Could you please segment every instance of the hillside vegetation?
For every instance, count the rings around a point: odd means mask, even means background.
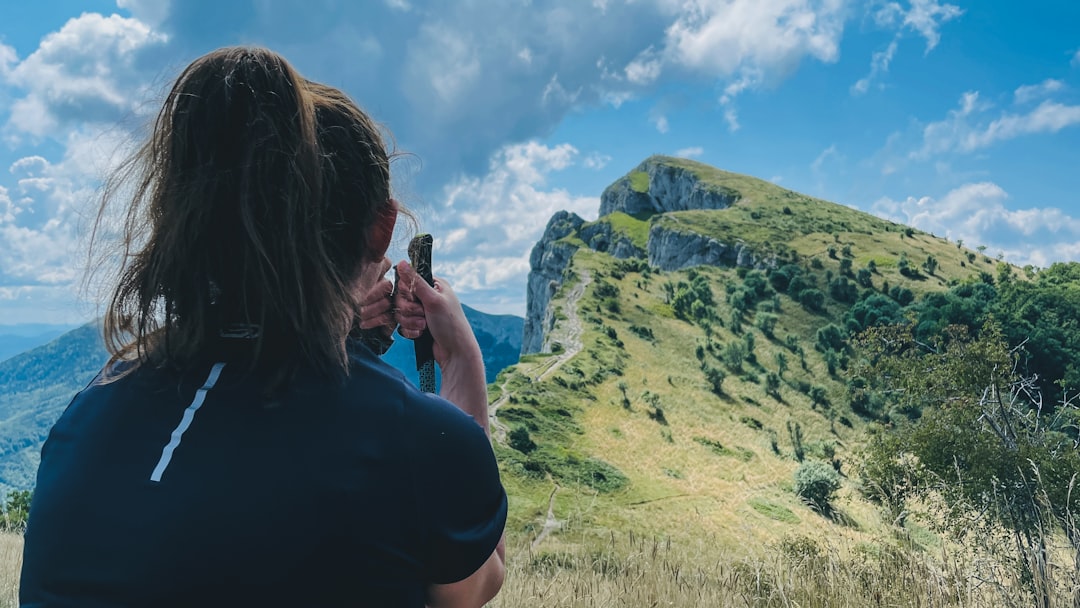
[[[898,549],[925,560],[956,547],[933,517],[897,519],[895,513],[868,499],[859,472],[868,435],[919,418],[919,411],[897,409],[885,396],[854,383],[858,351],[852,347],[856,334],[870,327],[914,319],[922,332],[940,331],[948,322],[967,323],[975,331],[994,310],[1007,316],[1019,311],[999,303],[1026,292],[1036,269],[1021,270],[953,242],[845,207],[795,193],[758,179],[720,171],[692,161],[655,157],[645,161],[679,166],[737,201],[728,208],[631,215],[618,212],[599,218],[645,250],[644,236],[657,226],[704,235],[726,243],[739,242],[755,253],[756,267],[703,266],[662,273],[640,259],[617,259],[590,249],[574,232],[562,239],[578,247],[553,300],[555,328],[546,335],[546,354],[530,354],[500,375],[491,393],[499,428],[495,446],[512,500],[509,532],[520,543],[530,543],[532,559],[582,561],[612,545],[614,531],[629,532],[703,550],[701,560],[755,560],[803,542],[842,561],[854,555],[890,556]],[[628,176],[633,192],[648,191],[648,174],[639,169]],[[825,503],[812,501],[810,487],[822,489]],[[567,335],[582,345],[568,357]],[[1062,597],[1072,596],[1066,580]]]

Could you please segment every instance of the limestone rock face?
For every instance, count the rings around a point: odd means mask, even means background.
[[[650,230],[648,242],[648,265],[664,271],[673,271],[700,265],[725,266],[737,266],[759,268],[774,265],[775,261],[771,259],[761,259],[743,243],[725,244],[713,238],[691,232],[682,232],[654,224]]]
[[[549,221],[542,237],[533,248],[530,257],[530,270],[527,286],[527,307],[522,339],[521,354],[538,353],[543,345],[544,334],[552,327],[554,320],[553,311],[549,309],[550,300],[561,284],[564,271],[577,248],[574,244],[557,241],[576,231],[584,224],[584,220],[575,214],[567,211],[558,211]]]
[[[737,194],[708,187],[700,181],[692,171],[652,159],[647,159],[633,171],[607,188],[601,196],[600,217],[616,211],[621,211],[630,215],[699,209],[709,210],[727,208],[738,200]],[[634,173],[643,174],[648,177],[648,187],[646,192],[636,191],[631,184]]]
[[[549,303],[561,285],[564,273],[577,249],[576,245],[560,240],[573,233],[591,249],[620,259],[647,258],[650,265],[666,272],[701,265],[762,267],[774,264],[774,260],[763,260],[741,242],[727,243],[688,230],[682,231],[654,222],[649,232],[646,251],[642,251],[630,237],[615,230],[610,222],[599,221],[586,225],[581,217],[566,211],[560,211],[551,218],[541,239],[532,250],[527,288],[527,308],[522,341],[522,354],[541,352],[546,334],[554,325],[554,315]],[[600,219],[614,212],[622,212],[639,218],[677,211],[724,209],[737,202],[741,196],[736,191],[702,182],[686,162],[652,156],[606,189],[601,198]]]
[[[582,227],[579,231],[579,236],[592,250],[608,254],[618,259],[637,258],[642,258],[646,257],[646,252],[637,247],[629,237],[615,232],[610,223],[604,222],[597,222]]]

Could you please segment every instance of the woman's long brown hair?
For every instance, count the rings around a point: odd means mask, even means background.
[[[369,230],[390,199],[389,157],[378,128],[358,106],[338,90],[303,79],[281,56],[261,48],[224,48],[201,57],[183,71],[168,94],[147,141],[107,182],[90,242],[101,238],[110,201],[129,203],[119,239],[121,268],[104,317],[104,336],[113,360],[181,366],[198,358],[228,324],[258,326],[251,365],[268,365],[283,377],[304,362],[331,373],[348,371],[345,340],[354,312],[353,281],[362,264],[383,253],[368,251]]]

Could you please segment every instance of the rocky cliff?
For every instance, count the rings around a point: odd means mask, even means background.
[[[703,265],[755,267],[771,266],[776,262],[771,258],[763,258],[754,252],[746,243],[740,242],[725,244],[713,238],[690,231],[681,231],[654,223],[649,232],[648,249],[648,264],[665,272]]]
[[[665,158],[653,156],[647,159],[628,174],[607,188],[601,196],[600,217],[605,216],[618,210],[633,216],[695,209],[710,210],[727,208],[739,200],[739,192],[710,185],[701,180],[695,172],[686,168],[668,163]]]
[[[743,198],[739,191],[706,178],[718,170],[692,161],[655,156],[646,160],[606,189],[601,198],[600,219],[587,223],[575,214],[561,210],[551,218],[542,237],[532,250],[527,291],[527,309],[523,332],[522,354],[541,352],[545,333],[551,329],[555,317],[549,303],[561,285],[564,272],[581,243],[593,250],[609,254],[617,258],[647,258],[649,264],[659,270],[672,271],[699,265],[717,265],[759,267],[768,265],[773,261],[738,239],[720,239],[700,233],[675,221],[656,221],[678,211],[727,209]],[[642,227],[636,239],[624,228],[620,229],[616,224],[624,226],[628,221]],[[645,221],[649,222],[646,240]],[[572,243],[567,236],[576,236]]]
[[[522,337],[522,354],[540,352],[543,342],[544,334],[551,326],[554,320],[552,311],[548,305],[552,296],[556,293],[562,281],[563,274],[578,246],[561,240],[576,231],[584,224],[584,220],[575,214],[567,211],[559,211],[549,220],[542,237],[533,248],[530,257],[530,271],[527,284],[527,308]]]

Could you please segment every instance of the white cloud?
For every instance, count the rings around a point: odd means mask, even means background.
[[[879,215],[953,240],[962,239],[969,248],[984,244],[990,252],[1002,252],[1007,260],[1021,265],[1030,264],[1043,268],[1056,261],[1077,260],[1080,256],[1080,220],[1054,207],[1010,209],[1004,204],[1009,195],[999,186],[991,182],[966,183],[938,199],[927,197],[909,197],[901,201],[884,198],[875,203],[872,210]]]
[[[12,131],[43,137],[61,132],[63,127],[88,123],[113,123],[139,108],[139,103],[145,98],[149,75],[138,67],[137,60],[141,51],[164,43],[167,38],[137,19],[87,13],[68,21],[59,31],[46,35],[35,52],[8,70],[5,79],[6,83],[26,93],[13,102],[7,128]]]
[[[422,100],[430,103],[433,93],[436,103],[430,105],[436,111],[440,108],[454,108],[460,106],[473,90],[480,76],[481,66],[481,55],[469,32],[452,28],[442,24],[427,24],[421,28],[416,38],[410,42],[406,64],[408,85],[406,92],[415,104]]]
[[[600,170],[607,166],[612,159],[612,157],[598,152],[594,152],[587,155],[581,164],[586,168],[596,170]]]
[[[651,119],[656,129],[659,133],[664,134],[668,133],[670,128],[668,120],[666,116],[661,114],[655,116]]]
[[[6,79],[10,73],[12,66],[17,63],[18,59],[15,49],[9,46],[0,43],[0,79]]]
[[[826,62],[836,61],[839,55],[839,45],[847,10],[844,0],[774,0],[766,3],[756,0],[698,0],[690,3],[665,0],[660,3],[676,14],[675,22],[666,30],[666,53],[678,64],[716,76],[730,75],[747,66],[771,69],[786,73],[807,56]]]
[[[697,157],[701,156],[704,152],[703,147],[699,146],[693,146],[691,147],[683,148],[676,151],[675,154],[676,157],[690,158]]]
[[[940,29],[941,25],[962,15],[964,11],[953,4],[944,4],[936,0],[909,0],[907,11],[897,2],[889,2],[882,4],[875,10],[873,15],[876,22],[882,26],[892,26],[908,29],[921,35],[926,41],[926,51],[927,55],[940,41]]]
[[[735,101],[736,97],[748,90],[760,86],[764,80],[764,72],[756,68],[744,68],[737,77],[726,85],[719,100],[723,111],[724,120],[728,125],[729,131],[734,132],[739,130],[740,126]]]
[[[890,2],[871,4],[871,12],[875,21],[879,26],[898,29],[888,46],[884,50],[873,53],[869,73],[864,77],[853,84],[849,92],[854,95],[861,95],[867,93],[871,85],[889,71],[890,65],[896,54],[904,30],[915,32],[926,40],[925,56],[940,42],[940,29],[941,25],[962,15],[963,11],[955,5],[941,3],[937,0],[909,0],[907,11],[897,2]]]
[[[997,143],[1026,135],[1056,133],[1068,127],[1080,124],[1080,105],[1069,105],[1047,100],[1025,113],[1000,112],[995,118],[990,118],[991,105],[980,100],[978,92],[968,92],[962,96],[959,109],[950,111],[946,119],[928,124],[922,130],[922,147],[910,153],[909,158],[923,160],[933,155],[949,152],[970,153]],[[1020,93],[1019,88],[1017,94],[1030,97],[1029,93]]]
[[[37,155],[33,155],[17,159],[9,168],[9,172],[14,175],[22,174],[28,176],[38,175],[47,170],[50,165],[46,159]]]
[[[812,172],[819,173],[823,165],[829,158],[838,156],[836,145],[832,144],[818,155],[810,165]]]
[[[523,287],[529,268],[528,255],[552,214],[559,210],[569,210],[587,218],[595,218],[599,209],[599,197],[579,197],[560,189],[546,190],[548,174],[571,167],[580,153],[568,143],[550,147],[533,141],[504,147],[491,158],[488,173],[481,177],[461,177],[445,189],[445,207],[454,210],[435,219],[438,234],[445,235],[441,241],[436,272],[448,278],[459,292],[466,295],[471,305],[490,311],[495,303],[504,311],[523,315],[525,294]]]
[[[662,64],[660,59],[651,46],[650,46],[625,67],[625,73],[626,78],[631,84],[638,85],[647,85],[651,84],[659,78],[662,68]]]
[[[884,51],[875,52],[872,56],[870,72],[863,78],[857,81],[851,88],[851,93],[855,95],[865,94],[869,90],[870,84],[882,75],[888,72],[890,64],[896,53],[898,46],[898,38],[894,38]]]
[[[1055,133],[1065,128],[1080,124],[1080,105],[1066,105],[1054,102],[1046,101],[1027,114],[1004,114],[984,128],[971,134],[962,142],[961,150],[970,151],[989,146],[996,142],[1015,138],[1024,135],[1043,133]]]
[[[15,216],[18,211],[10,197],[8,189],[0,185],[0,224],[11,223],[15,221]]]
[[[1047,97],[1053,93],[1062,90],[1065,85],[1063,81],[1054,79],[1047,79],[1041,83],[1033,85],[1025,85],[1017,88],[1014,93],[1014,99],[1016,104],[1023,104]]]
[[[1075,54],[1073,56],[1071,61],[1071,65],[1074,67],[1080,67],[1080,50],[1077,50]]]
[[[735,132],[739,130],[741,126],[738,120],[738,114],[736,109],[732,107],[725,107],[723,111],[723,117],[728,126],[729,132]]]
[[[171,0],[117,0],[118,7],[126,9],[137,19],[142,22],[150,25],[155,26],[161,23],[168,17],[171,7]]]
[[[56,163],[37,154],[15,160],[8,169],[16,180],[12,189],[0,186],[0,286],[8,291],[2,307],[6,315],[15,315],[15,310],[22,310],[18,319],[37,320],[62,318],[77,321],[87,315],[75,313],[75,286],[85,267],[86,223],[95,211],[98,183],[103,174],[116,166],[118,152],[125,152],[130,142],[125,135],[114,130],[73,130],[63,141],[65,153]],[[36,313],[23,302],[35,299],[42,308]]]

